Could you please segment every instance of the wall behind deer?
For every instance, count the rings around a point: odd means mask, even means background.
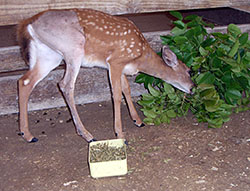
[[[91,8],[99,10],[113,14],[134,13],[145,12],[152,12],[159,11],[189,9],[207,8],[218,7],[224,7],[246,5],[250,5],[250,0],[201,0],[197,1],[183,0],[124,0],[119,1],[115,0],[89,0],[87,1],[79,0],[22,0],[0,0],[0,25],[16,24],[21,20],[29,17],[35,14],[44,10],[51,9],[81,8]]]

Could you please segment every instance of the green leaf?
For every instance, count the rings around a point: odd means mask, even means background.
[[[241,98],[242,96],[240,92],[241,91],[239,91],[235,89],[229,89],[226,91],[226,95],[232,99],[237,100]]]
[[[151,84],[148,84],[148,88],[150,93],[151,94],[155,97],[159,97],[161,94],[161,92],[160,91],[155,89],[156,88],[153,88]]]
[[[213,29],[215,27],[213,23],[207,23],[202,20],[201,23],[203,26],[208,27]]]
[[[157,79],[152,76],[145,74],[145,79],[144,86],[147,90],[148,88],[149,83],[151,86],[155,81]]]
[[[239,90],[233,89],[228,89],[225,94],[225,98],[228,103],[234,105],[236,105],[238,100],[241,99],[242,96]]]
[[[146,117],[151,118],[153,119],[157,117],[158,114],[151,109],[152,110],[142,109],[143,112]]]
[[[210,88],[212,89],[207,89],[203,91],[200,93],[200,97],[204,100],[209,100],[214,98],[215,96],[216,98],[216,92],[214,88]]]
[[[243,46],[247,43],[248,39],[248,33],[243,33],[239,38],[240,45]]]
[[[185,27],[185,25],[182,21],[178,20],[177,21],[173,21],[173,24],[179,28],[182,29],[186,28]]]
[[[154,120],[151,118],[146,118],[142,121],[145,123],[150,125],[154,125]]]
[[[209,52],[210,51],[205,50],[201,45],[199,48],[200,55],[201,54],[203,56],[207,56]]]
[[[216,39],[212,38],[207,38],[206,40],[201,43],[201,45],[203,48],[208,47],[215,43],[216,41]]]
[[[224,49],[224,54],[228,54],[226,53],[228,52],[231,50],[231,46],[229,45],[228,45],[222,43],[219,45],[219,49],[220,48]]]
[[[150,107],[154,102],[154,100],[139,100],[138,103],[139,105],[144,106]]]
[[[177,43],[175,44],[184,44],[188,42],[188,41],[187,37],[183,36],[176,36],[176,38],[175,36],[173,40]]]
[[[170,121],[169,117],[165,114],[163,113],[160,117],[161,122],[166,123],[170,123]]]
[[[156,118],[154,121],[154,125],[160,125],[161,123],[161,119],[160,118]]]
[[[168,110],[166,113],[166,115],[170,118],[175,118],[176,116],[176,114],[174,110]]]
[[[178,36],[184,34],[186,31],[185,27],[184,29],[177,28],[179,27],[174,27],[171,31],[171,32],[174,36]]]
[[[168,93],[168,98],[171,100],[175,100],[177,97],[178,96],[174,93],[176,92],[172,93]]]
[[[206,110],[210,112],[215,112],[219,108],[221,104],[220,105],[219,99],[213,99],[209,100],[205,100],[204,102]]]
[[[221,79],[225,84],[229,84],[232,83],[233,79],[232,76],[232,72],[230,71],[226,71],[228,72],[225,72],[221,78]]]
[[[189,15],[185,17],[184,20],[194,20],[199,16],[195,15]]]
[[[160,36],[161,40],[162,40],[162,44],[165,44],[163,45],[167,44],[171,44],[171,43],[173,39],[173,37],[169,35],[165,35],[167,36]]]
[[[215,80],[215,76],[210,72],[205,72],[207,73],[202,73],[196,78],[196,82],[198,85],[203,84],[213,84]]]
[[[150,94],[146,93],[148,94],[142,94],[143,101],[144,100],[154,100],[154,97]]]
[[[234,57],[234,56],[238,51],[240,43],[239,40],[237,40],[230,51],[228,55],[230,58]]]
[[[226,63],[227,64],[231,65],[233,67],[237,67],[238,65],[238,64],[234,59],[225,57],[219,57],[219,59],[220,59]]]
[[[207,118],[208,126],[211,128],[220,128],[221,127],[223,123],[223,119],[221,117],[219,118],[215,118],[213,119]]]
[[[229,39],[229,35],[228,34],[224,34],[219,32],[210,33],[213,35],[213,36],[222,40],[225,40]]]
[[[144,74],[140,73],[142,74],[137,75],[135,81],[137,83],[144,83],[145,81],[145,74]]]
[[[247,87],[249,89],[250,89],[249,86],[250,88],[249,79],[246,78],[248,77],[243,76],[239,76],[241,77],[237,77],[237,81],[243,89]]]
[[[197,37],[198,36],[203,33],[201,32],[203,31],[201,26],[198,26],[194,28],[194,33]]]
[[[195,33],[194,29],[190,29],[186,31],[184,35],[190,40],[192,40],[194,37]]]
[[[201,34],[197,36],[197,39],[199,43],[199,45],[203,42],[204,38],[204,36],[201,32]]]
[[[218,58],[216,54],[215,53],[212,57],[212,66],[215,70],[216,67],[216,69],[220,69],[222,66],[222,61]]]
[[[202,91],[209,89],[213,89],[215,87],[211,84],[207,84],[203,83],[205,84],[200,84],[198,85],[198,89]]]
[[[181,13],[177,11],[170,11],[169,13],[176,18],[180,20],[183,20],[183,17]]]
[[[191,28],[199,25],[199,24],[196,19],[194,20],[192,20],[186,24],[188,28]]]
[[[223,103],[221,106],[221,108],[229,111],[233,111],[231,110],[235,107],[229,104]]]
[[[240,33],[241,35],[241,30],[240,29],[237,25],[233,24],[229,24],[227,29],[228,31],[228,33],[230,33],[235,37],[237,37]]]
[[[169,84],[168,85],[165,81],[163,84],[164,90],[166,93],[170,94],[175,92],[174,88]]]

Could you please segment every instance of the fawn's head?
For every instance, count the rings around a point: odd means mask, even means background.
[[[163,46],[162,51],[162,57],[166,65],[172,69],[172,71],[170,74],[170,75],[166,81],[174,86],[179,89],[187,93],[191,93],[191,90],[194,85],[190,77],[190,69],[184,63],[177,59],[177,56],[170,50],[168,46]]]

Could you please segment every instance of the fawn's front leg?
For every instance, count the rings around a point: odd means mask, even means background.
[[[136,126],[141,127],[145,126],[144,125],[144,124],[140,118],[136,110],[131,98],[131,91],[128,80],[127,79],[125,75],[123,74],[121,77],[122,91],[126,99],[128,106],[131,117],[133,120]]]
[[[114,105],[114,128],[117,138],[121,138],[123,139],[125,138],[124,134],[122,130],[121,111],[121,105],[122,93],[121,80],[122,70],[117,67],[110,67],[109,70],[109,76],[112,89],[112,94]]]

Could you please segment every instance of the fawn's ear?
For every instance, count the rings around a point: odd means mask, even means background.
[[[162,57],[166,64],[171,67],[173,68],[177,66],[178,64],[178,60],[176,56],[168,47],[169,46],[163,46],[162,51]]]

